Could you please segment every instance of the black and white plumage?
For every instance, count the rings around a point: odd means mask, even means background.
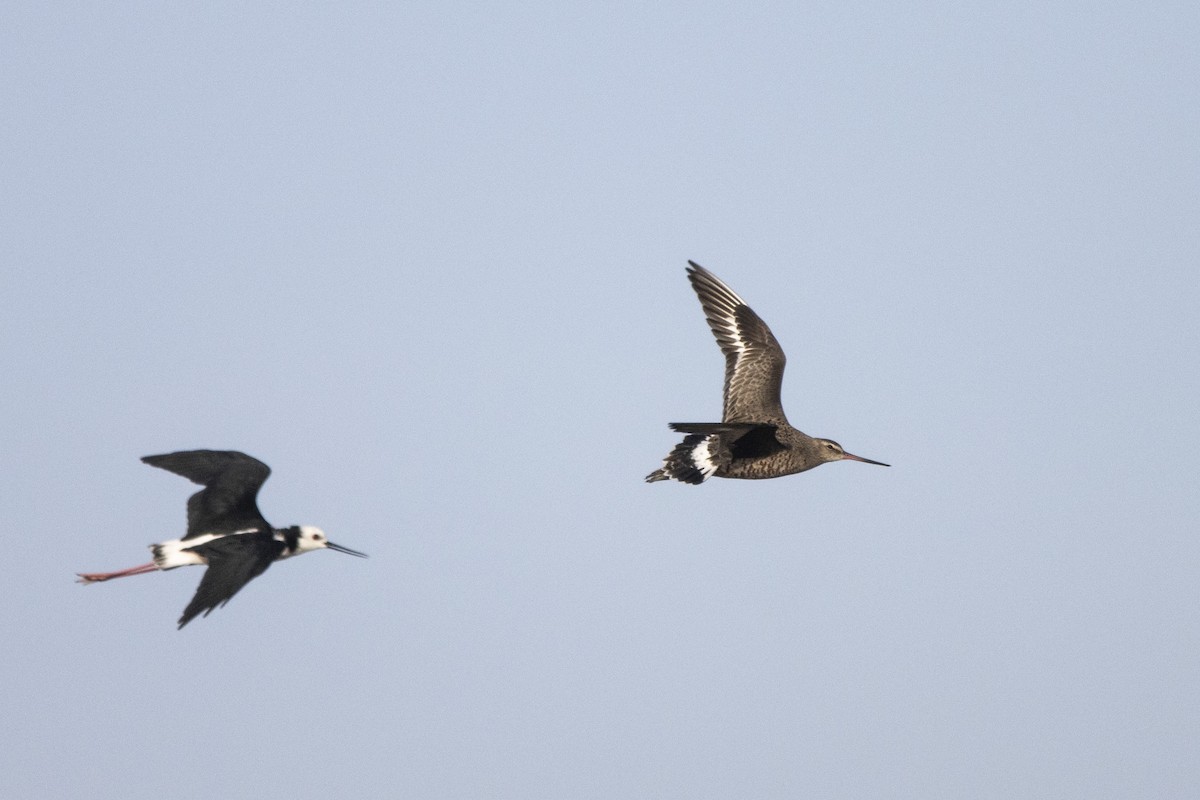
[[[206,616],[214,609],[224,605],[247,583],[261,574],[275,561],[318,549],[329,549],[361,557],[365,554],[331,543],[320,528],[309,526],[294,526],[278,529],[268,523],[257,507],[257,494],[271,472],[267,465],[241,452],[231,451],[195,450],[143,457],[142,462],[170,471],[206,488],[190,496],[187,505],[187,531],[184,538],[150,545],[154,559],[147,564],[115,572],[79,574],[80,582],[88,584],[116,578],[191,565],[207,565],[207,569],[193,597],[177,623],[180,629],[199,614]]]
[[[845,452],[835,441],[811,437],[789,425],[781,404],[781,386],[786,359],[782,349],[764,321],[737,294],[711,272],[689,260],[688,279],[699,298],[708,323],[726,360],[722,422],[718,423],[671,423],[670,428],[687,435],[663,460],[663,466],[646,477],[647,483],[671,479],[696,485],[711,477],[762,479],[798,473],[827,462],[847,459],[889,466]]]

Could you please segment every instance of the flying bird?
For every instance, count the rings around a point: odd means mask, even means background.
[[[647,483],[670,479],[696,485],[711,477],[765,479],[802,472],[824,463],[846,459],[885,466],[889,465],[847,453],[837,442],[809,436],[788,424],[781,402],[781,384],[786,359],[782,349],[764,321],[725,283],[695,262],[689,261],[688,278],[699,298],[708,323],[726,359],[723,415],[720,423],[670,423],[671,429],[687,435],[663,460],[663,466],[646,476]]]
[[[79,573],[79,582],[89,584],[127,576],[194,565],[208,566],[193,598],[177,622],[180,629],[199,614],[206,616],[213,610],[224,605],[247,583],[264,572],[273,562],[318,549],[328,549],[364,558],[366,554],[331,543],[320,528],[309,526],[272,527],[257,509],[256,496],[271,472],[267,465],[238,451],[195,450],[143,457],[142,462],[172,472],[206,488],[189,497],[187,508],[187,532],[183,538],[150,545],[154,559],[146,564],[110,573]]]

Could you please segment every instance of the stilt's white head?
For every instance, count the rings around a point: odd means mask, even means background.
[[[303,525],[299,527],[299,537],[296,544],[295,555],[318,549],[328,549],[360,557],[367,557],[365,554],[330,542],[324,532],[319,527]]]

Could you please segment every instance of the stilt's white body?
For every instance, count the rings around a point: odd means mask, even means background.
[[[168,570],[184,566],[199,566],[207,564],[207,560],[189,548],[207,543],[219,537],[211,534],[185,540],[181,539],[173,540],[150,545],[155,566],[161,570]]]
[[[159,570],[168,570],[185,566],[200,566],[208,564],[208,560],[194,549],[215,540],[229,536],[259,533],[260,529],[250,528],[226,534],[205,534],[184,539],[171,540],[151,545],[154,563]],[[298,554],[327,547],[327,541],[322,530],[314,526],[299,526],[300,534],[293,549],[286,546],[286,539],[281,530],[274,530],[273,539],[285,543],[285,547],[276,560],[282,560]]]

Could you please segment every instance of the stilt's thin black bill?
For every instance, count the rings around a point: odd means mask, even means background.
[[[367,554],[347,548],[343,546],[337,545],[331,542],[327,542],[328,549],[358,557],[367,558]]]

